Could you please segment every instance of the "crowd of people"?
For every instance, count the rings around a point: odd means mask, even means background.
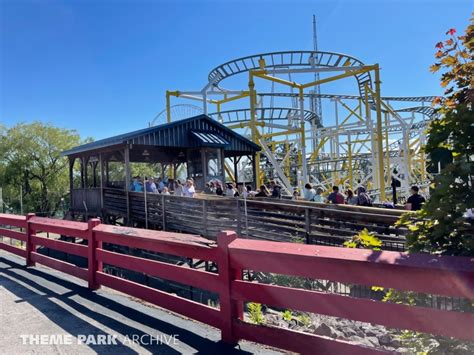
[[[313,187],[311,183],[306,183],[302,193],[296,189],[293,192],[292,200],[300,200],[320,203],[343,204],[358,206],[372,206],[372,199],[366,191],[364,187],[360,186],[355,192],[351,189],[346,189],[344,194],[340,192],[338,186],[333,186],[332,190],[329,194],[325,194],[323,187]],[[258,198],[269,198],[282,199],[282,188],[280,184],[273,180],[266,184],[262,184],[257,190],[253,190],[250,185],[238,185],[235,183],[223,183],[217,179],[206,182],[203,192],[205,194],[229,197]],[[195,197],[196,191],[193,179],[189,177],[183,184],[179,179],[170,181],[165,181],[161,178],[147,178],[143,181],[140,176],[135,176],[130,186],[130,191],[151,193],[169,195],[171,190],[174,196]],[[412,211],[420,210],[422,206],[426,201],[424,197],[420,195],[418,186],[411,186],[411,195],[408,199],[405,208]]]
[[[243,197],[245,198],[262,197],[281,198],[281,187],[276,181],[271,181],[268,186],[262,184],[258,190],[253,190],[250,185],[239,185],[239,186],[235,183],[229,183],[223,184],[218,180],[213,180],[205,184],[204,193],[207,194],[212,194],[220,196],[231,197]]]
[[[335,204],[345,204],[359,206],[372,206],[373,203],[371,198],[364,187],[358,187],[355,194],[352,189],[346,189],[345,194],[339,193],[339,186],[333,186],[332,191],[325,199],[323,196],[323,190],[320,186],[315,189],[310,183],[306,183],[302,199],[308,201],[323,203],[323,202]],[[426,201],[424,197],[419,194],[419,187],[415,185],[410,188],[411,196],[406,200],[405,209],[415,211],[420,210]],[[385,207],[393,208],[393,204],[383,203]],[[294,199],[299,199],[299,193],[295,192]]]
[[[157,194],[170,195],[170,189],[173,193],[173,195],[177,196],[194,197],[196,191],[194,185],[194,181],[191,179],[186,179],[184,184],[179,180],[165,181],[160,177],[156,179],[152,177],[147,178],[143,181],[140,176],[134,176],[129,189],[131,191],[138,192],[142,192],[146,191],[148,193]]]
[[[332,186],[332,192],[325,197],[323,195],[324,190],[320,187],[315,188],[309,183],[307,183],[304,188],[302,200],[315,202],[322,203],[343,204],[363,206],[372,206],[372,200],[363,187],[359,187],[357,190],[357,195],[350,189],[346,189],[345,195],[340,192],[338,186]],[[295,194],[296,198],[294,199],[301,199],[296,196],[300,194]]]

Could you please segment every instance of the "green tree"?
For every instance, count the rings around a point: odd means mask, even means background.
[[[82,143],[79,134],[74,130],[68,130],[37,122],[29,124],[21,123],[9,128],[0,127],[0,185],[4,191],[4,196],[10,196],[12,207],[19,212],[19,195],[21,186],[23,192],[24,212],[35,212],[47,215],[54,215],[60,207],[62,198],[66,198],[69,190],[68,159],[60,155],[62,151],[69,149]]]
[[[406,238],[410,252],[426,252],[453,255],[474,256],[473,220],[463,217],[467,210],[474,207],[474,123],[473,100],[474,96],[472,79],[474,75],[474,21],[472,17],[464,36],[456,36],[456,29],[447,30],[448,38],[443,42],[436,44],[437,51],[435,55],[437,62],[430,68],[432,72],[444,71],[441,77],[441,86],[445,89],[444,96],[435,99],[434,103],[437,107],[440,117],[432,122],[429,128],[426,152],[432,156],[449,156],[448,161],[432,182],[430,199],[420,211],[402,217],[400,223],[406,225],[410,231]]]

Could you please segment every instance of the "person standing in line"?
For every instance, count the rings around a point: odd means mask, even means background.
[[[303,199],[307,201],[314,201],[314,197],[316,196],[316,191],[315,191],[310,183],[306,183],[303,195]]]
[[[161,194],[166,195],[170,195],[170,193],[167,187],[164,187]]]
[[[333,186],[333,192],[329,194],[328,199],[327,197],[327,202],[334,204],[344,204],[345,201],[345,197],[339,191],[339,187],[337,186]]]
[[[161,177],[159,177],[157,181],[158,183],[157,188],[160,193],[161,193],[163,189],[165,186],[163,181]]]
[[[222,186],[220,181],[216,181],[216,195],[221,196],[225,195],[224,194],[224,190],[223,192]]]
[[[372,206],[372,201],[370,197],[367,193],[364,187],[362,187],[362,186],[358,188],[357,199],[357,205],[360,206],[365,206],[369,207]]]
[[[158,193],[158,191],[156,185],[154,181],[154,178],[151,177],[146,180],[145,181],[145,186],[146,192],[151,193]]]
[[[179,179],[175,181],[174,195],[177,196],[183,196],[183,187]]]
[[[239,189],[236,183],[233,183],[232,186],[234,190],[235,194],[234,192],[234,197],[239,197],[240,195]]]
[[[212,191],[210,183],[206,183],[204,190],[203,189],[204,194],[213,194],[214,192]]]
[[[262,184],[259,191],[255,196],[256,197],[269,197],[270,193],[266,186]]]
[[[190,179],[189,178],[186,182],[186,184],[183,189],[183,196],[193,198],[195,194],[195,190],[193,181]]]
[[[316,190],[316,194],[313,199],[314,202],[320,203],[324,203],[323,190],[321,187],[318,187]]]
[[[214,181],[210,181],[209,186],[211,193],[214,194],[216,193],[216,187]]]
[[[426,200],[423,196],[419,195],[419,187],[415,185],[413,186],[412,186],[410,192],[411,190],[412,195],[409,197],[405,206],[405,209],[413,211],[417,211],[421,209],[423,204],[427,201]]]
[[[352,190],[353,189],[347,189],[346,194],[346,203],[349,205],[357,205],[358,198],[354,194]]]
[[[295,200],[296,201],[301,199],[299,190],[298,189],[294,189],[293,193],[292,200]]]
[[[274,198],[281,199],[281,186],[273,180],[270,182],[271,192],[271,197]]]
[[[139,192],[143,192],[143,184],[141,180],[141,177],[137,175],[137,176],[134,177],[131,189],[131,191]]]
[[[236,187],[236,184],[234,183],[228,183],[225,195],[227,197],[238,197],[239,195],[239,193]]]
[[[244,190],[242,194],[245,199],[250,198],[248,197],[252,197],[252,189],[250,185],[247,185]]]

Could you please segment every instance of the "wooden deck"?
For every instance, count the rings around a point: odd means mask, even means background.
[[[311,202],[269,199],[239,199],[199,194],[194,198],[147,194],[108,188],[101,194],[99,190],[73,190],[73,212],[85,213],[84,201],[94,202],[88,208],[88,212],[106,217],[123,218],[127,224],[169,231],[177,231],[201,235],[213,240],[221,230],[234,230],[241,236],[255,239],[300,242],[308,244],[331,245],[341,245],[345,240],[364,228],[374,233],[383,243],[383,249],[403,251],[405,246],[405,236],[408,231],[404,228],[396,227],[395,223],[404,211],[379,208],[321,204]],[[103,199],[103,208],[100,208],[100,203]]]

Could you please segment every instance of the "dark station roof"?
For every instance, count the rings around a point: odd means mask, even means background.
[[[102,150],[114,146],[127,144],[146,145],[175,148],[190,148],[204,146],[223,147],[225,151],[232,151],[246,153],[252,153],[260,150],[259,146],[246,138],[205,115],[201,115],[132,132],[131,132],[100,140],[82,145],[63,152],[63,156],[79,155],[83,153]]]

